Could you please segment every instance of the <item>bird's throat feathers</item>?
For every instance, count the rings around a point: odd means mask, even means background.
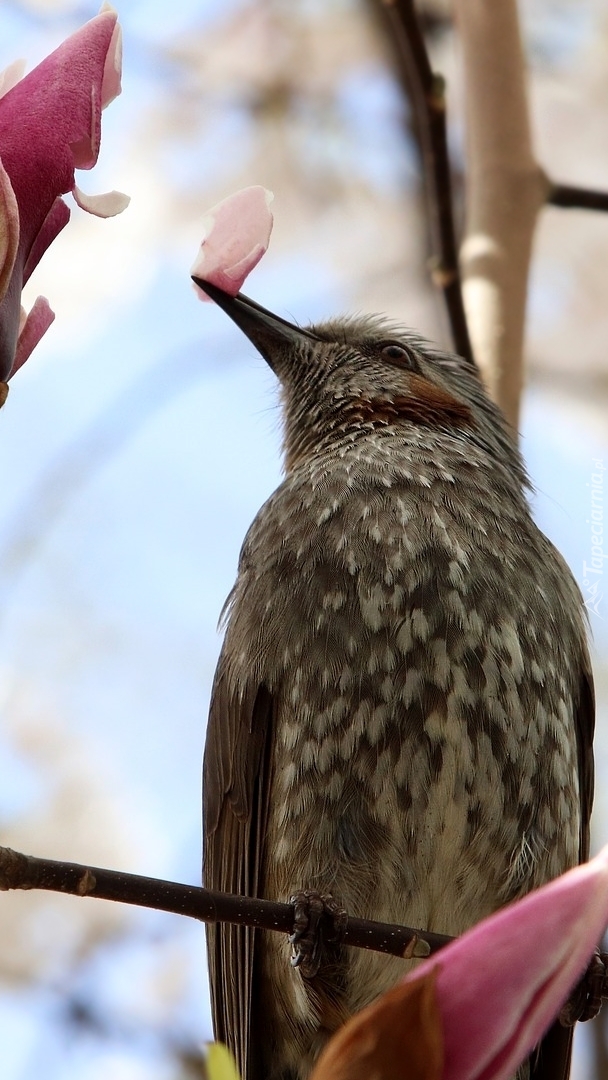
[[[292,402],[285,401],[285,430],[284,447],[286,472],[291,471],[321,449],[321,442],[352,441],[370,432],[393,427],[403,431],[404,425],[422,426],[444,432],[457,431],[463,429],[474,430],[475,423],[472,411],[467,404],[454,396],[448,391],[420,375],[410,374],[408,378],[408,392],[395,394],[383,391],[335,400],[331,422],[326,414],[323,419],[324,439],[319,439],[314,416],[304,414],[304,410],[293,406]]]
[[[360,423],[387,424],[405,420],[415,424],[422,424],[440,428],[465,427],[474,428],[474,422],[472,412],[468,406],[441,387],[419,375],[411,374],[408,378],[408,394],[384,395],[362,398],[351,403],[349,410]]]

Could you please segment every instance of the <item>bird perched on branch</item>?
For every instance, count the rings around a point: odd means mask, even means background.
[[[209,888],[285,901],[301,889],[332,897],[352,915],[457,935],[501,906],[587,858],[592,787],[593,695],[581,596],[566,564],[529,516],[524,467],[504,418],[486,395],[474,366],[377,317],[335,321],[301,329],[240,296],[196,280],[249,337],[281,381],[286,478],[257,514],[242,548],[236,582],[226,606],[226,634],[214,682],[204,763],[204,882]],[[226,925],[208,931],[215,1036],[232,1046],[244,1080],[305,1080],[322,1045],[345,1019],[399,979],[407,969],[400,959],[326,943],[318,970],[291,966],[289,943],[275,935]],[[532,1077],[559,1080],[568,1075],[569,1033],[555,1027],[531,1065]]]

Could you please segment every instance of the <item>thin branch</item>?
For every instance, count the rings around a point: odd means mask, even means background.
[[[552,205],[565,208],[578,208],[608,212],[608,192],[597,191],[564,184],[552,184],[548,193],[547,202]]]
[[[287,934],[293,931],[295,914],[293,905],[217,892],[198,887],[94,867],[29,856],[0,846],[0,891],[37,889],[115,901],[168,912],[207,922],[224,922]],[[339,940],[341,944],[408,959],[426,957],[439,951],[454,939],[447,936],[401,926],[346,916],[339,929]],[[608,997],[608,954],[597,951],[588,970],[573,991],[562,1011],[563,1023],[570,1027],[579,1019],[587,1019],[597,1014],[603,1000]],[[597,982],[597,964],[605,972],[601,984]],[[586,1011],[591,998],[595,1007],[592,1012]]]
[[[456,351],[470,362],[474,362],[461,290],[453,212],[450,171],[446,131],[446,108],[443,78],[432,71],[423,37],[412,0],[381,0],[379,7],[390,29],[389,40],[393,46],[400,76],[406,93],[411,100],[413,115],[422,156],[432,243],[435,253],[432,259],[432,280],[443,292]]]
[[[121,902],[170,912],[205,922],[225,922],[289,934],[294,930],[294,905],[253,898],[236,896],[163,880],[82,865],[29,856],[0,846],[0,891],[15,889],[40,889]],[[453,940],[448,936],[348,916],[340,939],[343,944],[406,958],[429,956]]]

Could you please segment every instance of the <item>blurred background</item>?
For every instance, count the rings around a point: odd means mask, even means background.
[[[104,114],[100,164],[77,182],[89,193],[117,188],[133,196],[129,209],[116,219],[101,222],[73,208],[72,221],[36,269],[25,302],[42,292],[58,315],[53,326],[15,380],[0,418],[2,493],[0,508],[0,842],[36,854],[197,883],[200,879],[200,768],[210,686],[220,642],[216,625],[247,525],[281,478],[279,413],[273,375],[220,311],[197,301],[188,281],[205,209],[239,187],[258,182],[274,190],[275,229],[269,252],[246,284],[249,296],[300,322],[350,311],[384,311],[445,344],[450,344],[441,298],[429,287],[427,230],[416,147],[410,135],[408,107],[390,68],[390,51],[372,5],[360,0],[171,0],[123,0],[119,12],[124,32],[123,94]],[[185,919],[51,893],[0,895],[0,1036],[3,1080],[99,1080],[187,1080],[198,1075],[199,1046],[210,1036],[203,928]],[[591,557],[590,505],[598,461],[608,468],[608,214],[547,208],[538,229],[527,333],[528,378],[523,413],[523,449],[535,488],[536,519],[565,555],[585,592],[584,562]],[[608,14],[604,0],[529,0],[521,6],[530,71],[531,105],[538,156],[553,180],[608,189]],[[95,5],[71,0],[5,0],[0,10],[0,67],[23,55],[31,67],[97,11]],[[459,51],[447,4],[420,4],[434,67],[446,76],[458,222],[461,218],[464,125]],[[608,588],[599,585],[590,613],[599,701],[594,845],[607,841]],[[608,1075],[601,1024],[578,1035],[575,1078]]]

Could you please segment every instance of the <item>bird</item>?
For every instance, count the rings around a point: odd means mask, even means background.
[[[247,298],[194,278],[254,344],[280,381],[285,477],[259,511],[243,541],[236,580],[223,612],[225,634],[212,689],[203,768],[204,885],[211,889],[287,902],[296,894],[330,897],[351,915],[457,935],[499,908],[588,858],[593,782],[594,699],[583,599],[565,560],[534,523],[528,503],[530,487],[514,432],[486,392],[476,366],[381,316],[356,316],[299,327]],[[214,1032],[234,1051],[243,1080],[306,1080],[322,1047],[344,1021],[404,976],[405,960],[328,943],[319,967],[309,978],[290,962],[290,941],[269,932],[219,924],[207,927]],[[532,1080],[567,1080],[572,1032],[555,1024],[529,1063]]]

